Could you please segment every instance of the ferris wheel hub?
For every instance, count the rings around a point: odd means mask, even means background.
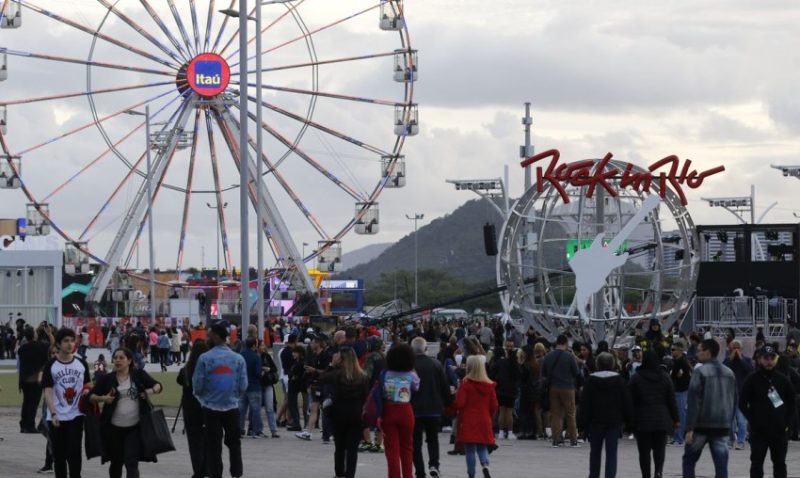
[[[230,82],[231,73],[229,65],[224,58],[219,55],[211,53],[205,53],[195,57],[181,68],[176,76],[176,83],[179,91],[184,95],[189,89],[198,95],[207,98],[214,97],[220,94],[226,90]]]

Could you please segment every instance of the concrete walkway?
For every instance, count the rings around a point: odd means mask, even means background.
[[[333,445],[324,445],[317,434],[314,441],[304,442],[297,439],[290,433],[281,430],[281,439],[243,439],[245,477],[291,478],[320,477],[333,477]],[[588,473],[589,448],[570,449],[566,448],[552,449],[544,441],[501,441],[499,449],[491,455],[493,476],[497,478],[564,477],[585,477]],[[45,440],[40,435],[18,434],[18,416],[16,410],[2,409],[0,413],[0,437],[5,438],[0,444],[0,477],[9,478],[34,476],[36,470],[43,465]],[[181,435],[181,422],[174,436],[177,451],[162,455],[157,464],[141,464],[143,477],[189,477],[191,473],[185,436]],[[620,445],[618,477],[640,477],[635,441],[624,440]],[[383,454],[360,454],[357,476],[371,478],[386,477],[386,466]],[[467,476],[463,457],[453,457],[443,454],[448,448],[446,435],[439,435],[443,453],[441,470],[445,478]],[[730,476],[736,478],[749,476],[749,451],[731,451]],[[665,477],[681,477],[680,468],[682,447],[668,447]],[[98,458],[84,463],[83,477],[96,478],[108,476],[107,466],[101,466]],[[800,445],[791,443],[789,453],[790,476],[800,476]],[[698,465],[698,477],[713,477],[713,468],[707,450]],[[772,476],[769,466],[765,476]]]

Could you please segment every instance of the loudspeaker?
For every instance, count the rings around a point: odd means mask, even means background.
[[[497,247],[496,230],[494,225],[490,223],[486,223],[483,227],[484,244],[486,255],[491,256],[496,256],[498,252]]]

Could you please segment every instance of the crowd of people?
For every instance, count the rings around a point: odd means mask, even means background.
[[[485,320],[466,322],[416,322],[369,325],[345,322],[328,334],[307,325],[285,324],[260,337],[255,325],[242,332],[227,324],[149,328],[136,325],[108,329],[105,341],[111,352],[109,365],[102,357],[91,366],[78,353],[81,334],[67,328],[56,330],[44,323],[35,329],[22,325],[14,351],[19,363],[19,383],[23,396],[20,432],[46,434],[46,463],[39,472],[55,471],[57,477],[80,476],[82,436],[89,407],[98,406],[103,449],[100,455],[111,477],[138,477],[138,462],[155,460],[140,447],[140,420],[153,410],[148,398],[163,391],[163,385],[144,370],[147,357],[164,367],[171,363],[183,365],[177,376],[193,477],[223,476],[222,445],[228,447],[230,476],[244,476],[241,440],[248,437],[278,439],[282,428],[300,440],[333,443],[333,469],[336,477],[354,477],[360,452],[384,453],[389,478],[441,477],[439,433],[450,433],[451,455],[464,455],[467,476],[490,478],[490,455],[502,440],[547,440],[552,447],[578,448],[589,443],[589,477],[600,477],[604,454],[606,478],[616,476],[619,439],[636,439],[642,477],[662,477],[667,445],[683,446],[682,475],[690,478],[707,443],[718,478],[727,476],[728,450],[742,450],[750,443],[751,476],[763,476],[764,459],[769,451],[775,477],[787,477],[785,461],[789,439],[798,439],[797,397],[800,393],[799,330],[791,328],[783,346],[757,337],[753,356],[744,355],[742,342],[731,334],[723,341],[696,334],[664,333],[655,319],[625,341],[593,343],[561,334],[552,343],[531,328],[523,333],[509,323]],[[272,342],[284,342],[279,354],[273,356]],[[42,422],[34,422],[43,395]]]

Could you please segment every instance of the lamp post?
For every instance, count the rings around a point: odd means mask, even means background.
[[[224,209],[227,208],[228,204],[226,201],[225,203],[220,205],[218,202],[214,207],[209,203],[205,203],[209,209],[213,209],[217,211],[216,230],[217,245],[216,252],[216,269],[217,273],[216,276],[217,284],[219,284],[220,258],[220,245],[221,241],[220,222],[220,209]]]
[[[262,71],[261,53],[262,49],[261,36],[261,5],[287,3],[293,0],[272,0],[264,1],[256,0],[256,18],[247,16],[247,0],[240,0],[239,10],[229,9],[219,11],[228,16],[239,18],[240,40],[239,58],[240,82],[240,188],[242,231],[242,273],[241,280],[243,289],[242,300],[242,329],[249,327],[249,269],[247,209],[247,201],[248,169],[246,164],[248,139],[247,135],[248,113],[247,105],[248,97],[247,67],[248,59],[247,20],[256,20],[256,87],[257,91],[256,132],[257,137],[256,180],[257,252],[258,323],[259,337],[263,337],[264,329],[264,307],[263,300],[264,278],[263,251],[263,231],[262,190],[263,168],[261,155],[263,150],[262,115]]]
[[[150,272],[149,276],[150,288],[150,315],[151,325],[155,324],[156,312],[155,271],[154,245],[153,234],[152,207],[153,196],[152,191],[151,154],[150,123],[150,109],[147,105],[144,113],[134,110],[125,110],[126,114],[145,117],[146,139],[147,199],[147,207],[146,214],[148,226],[149,258],[149,266]],[[137,246],[137,266],[138,264],[138,244]]]
[[[414,306],[418,305],[418,244],[417,227],[418,221],[424,219],[424,214],[418,213],[414,213],[413,216],[407,214],[406,218],[414,221],[414,246],[415,250],[414,255]]]

